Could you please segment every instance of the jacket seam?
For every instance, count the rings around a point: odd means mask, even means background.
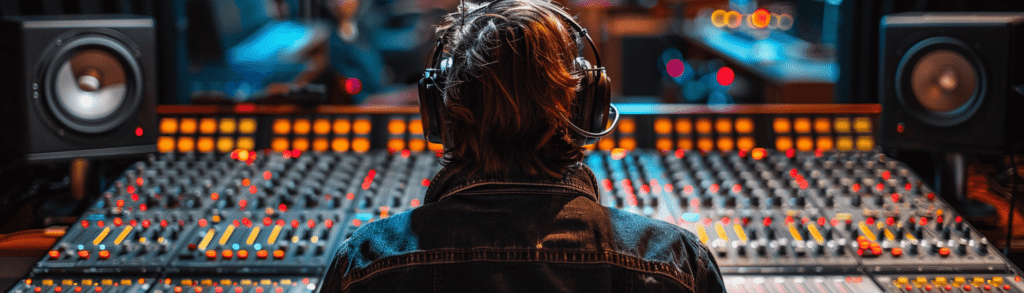
[[[344,277],[342,290],[347,290],[351,285],[388,270],[419,265],[450,264],[480,261],[513,262],[540,262],[560,264],[608,264],[628,269],[666,276],[687,288],[695,293],[695,278],[692,274],[682,271],[679,267],[661,262],[647,260],[613,251],[561,251],[526,249],[477,249],[461,250],[443,249],[445,250],[422,251],[384,258],[374,261],[364,268],[359,269]]]

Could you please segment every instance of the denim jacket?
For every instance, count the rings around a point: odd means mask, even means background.
[[[324,279],[320,292],[724,292],[724,285],[714,258],[692,233],[672,224],[600,205],[597,196],[597,184],[591,169],[580,163],[559,181],[468,179],[446,168],[436,175],[426,193],[423,206],[363,226],[341,245]]]

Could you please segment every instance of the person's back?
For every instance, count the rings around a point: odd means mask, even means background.
[[[444,75],[441,137],[445,145],[444,168],[432,180],[421,207],[364,225],[341,245],[321,287],[321,292],[724,292],[723,282],[713,258],[692,233],[672,224],[599,205],[596,180],[591,170],[580,162],[584,156],[579,137],[574,137],[570,119],[583,71],[575,60],[580,44],[580,36],[561,7],[543,0],[500,0],[485,6],[470,5],[449,16],[439,29],[443,53],[451,58]]]

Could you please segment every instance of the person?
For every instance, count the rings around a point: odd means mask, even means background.
[[[444,168],[431,180],[421,207],[366,224],[340,245],[324,277],[320,292],[724,292],[724,284],[711,253],[694,235],[681,227],[598,204],[596,177],[582,161],[585,149],[573,142],[566,116],[580,86],[580,71],[573,68],[581,43],[579,34],[569,28],[563,7],[548,0],[500,0],[487,4],[466,3],[447,16],[437,30],[447,41],[443,51],[453,58],[444,93],[446,101]]]

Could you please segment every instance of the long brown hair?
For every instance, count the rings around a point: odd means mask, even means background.
[[[507,176],[512,172],[519,172],[531,178],[561,178],[568,167],[580,161],[583,156],[582,148],[571,143],[566,119],[579,86],[580,75],[573,62],[578,53],[580,37],[557,13],[565,8],[546,0],[497,0],[488,4],[465,3],[459,7],[459,11],[449,14],[437,30],[441,38],[447,38],[444,55],[452,57],[452,67],[448,72],[445,92],[448,122],[444,131],[450,142],[445,150],[444,163],[450,168],[465,171],[472,175],[491,177]]]

